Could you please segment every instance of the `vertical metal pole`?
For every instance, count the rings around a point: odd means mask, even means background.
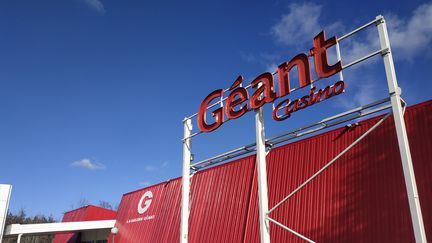
[[[340,45],[338,40],[336,43],[336,51],[337,61],[341,61],[341,58]],[[342,69],[339,73],[339,77],[340,81],[343,81],[344,80],[342,72]]]
[[[21,241],[22,234],[18,234],[17,243],[20,243]]]
[[[10,200],[11,191],[12,189],[12,185],[4,184],[0,184],[0,242],[2,242],[3,234],[4,233],[3,231],[5,227],[6,220],[8,212],[8,208]]]
[[[189,211],[189,205],[190,183],[190,172],[191,150],[191,138],[190,138],[192,131],[192,124],[191,119],[187,119],[183,121],[184,125],[184,129],[183,150],[183,164],[182,187],[182,197],[181,212],[180,239],[180,243],[188,243],[188,233]]]
[[[256,159],[257,169],[258,185],[259,207],[260,238],[261,243],[270,243],[270,232],[269,223],[267,219],[268,207],[267,177],[266,164],[266,154],[265,139],[264,126],[263,107],[255,111],[256,140],[256,147],[257,155]]]
[[[423,221],[419,198],[416,183],[408,139],[405,126],[400,96],[401,92],[397,82],[395,71],[386,24],[382,15],[376,17],[381,49],[384,50],[383,56],[386,74],[389,90],[397,136],[400,153],[403,169],[409,204],[413,228],[416,242],[419,243],[427,243]]]
[[[112,243],[115,243],[115,238],[118,233],[118,228],[114,226],[115,227],[111,228],[112,239]]]

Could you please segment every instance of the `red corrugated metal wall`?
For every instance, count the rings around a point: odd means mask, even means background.
[[[65,213],[63,217],[62,222],[86,221],[99,220],[111,220],[116,218],[116,212],[114,211],[99,207],[89,205]],[[53,243],[72,243],[79,242],[79,233],[70,233],[66,234],[56,234],[55,239],[54,237]]]
[[[317,242],[413,242],[413,237],[408,206],[393,120],[389,118],[386,122],[364,139],[315,180],[270,215],[274,218]],[[189,242],[259,242],[258,212],[257,205],[257,188],[254,155],[200,172],[192,176],[191,193],[191,206]],[[160,184],[124,195],[118,212],[117,223],[120,232],[116,237],[116,243],[157,242],[178,242],[179,238],[181,187],[181,179],[177,178],[167,183]],[[342,128],[273,149],[268,156],[268,169],[269,201],[270,207],[294,189],[357,138],[376,122],[378,117],[360,123],[361,125],[349,130]],[[408,109],[406,114],[407,126],[428,239],[432,239],[432,176],[432,127],[432,102],[427,102]],[[138,200],[147,190],[152,190],[154,196],[151,206],[144,216],[154,215],[155,219],[127,224],[128,220],[141,217],[137,212]],[[281,243],[302,241],[288,232],[271,223],[271,241]]]
[[[342,157],[322,174],[271,214],[270,216],[294,230],[317,242],[414,242],[406,193],[393,119],[389,119]],[[359,123],[362,125],[349,130],[342,128],[277,148],[272,150],[268,157],[268,180],[270,208],[287,195],[377,122],[379,117]],[[407,127],[426,229],[428,238],[432,240],[432,178],[432,143],[432,103],[428,102],[408,109],[406,116]],[[252,197],[248,219],[245,242],[259,242],[257,195],[257,182],[254,180]],[[271,223],[271,242],[305,242],[299,238]]]
[[[250,194],[254,164],[254,157],[250,156],[234,162],[196,173],[191,180],[191,205],[190,222],[195,222],[190,225],[189,238],[191,242],[241,242],[243,238]],[[120,232],[116,237],[115,242],[165,242],[170,243],[179,241],[180,234],[179,229],[180,221],[181,177],[167,182],[123,195],[119,209],[116,225]],[[151,206],[143,215],[139,215],[137,209],[140,198],[146,191],[151,191],[153,195]],[[142,218],[155,215],[153,219],[147,220],[139,220]]]
[[[242,242],[246,223],[252,182],[253,178],[251,176],[253,173],[255,165],[255,156],[249,156],[242,159],[200,172],[194,175],[191,182],[191,204],[189,238],[189,242]],[[177,241],[179,240],[180,232],[177,236]]]
[[[118,210],[116,226],[120,232],[116,237],[115,242],[176,242],[179,234],[179,227],[173,227],[173,225],[180,225],[180,220],[179,207],[181,187],[181,180],[175,179],[168,182],[155,185],[144,189],[129,193],[124,195],[122,199]],[[153,195],[152,201],[148,210],[141,216],[137,210],[139,201],[142,195],[147,191],[151,191]],[[155,218],[144,220],[144,217],[154,215]]]

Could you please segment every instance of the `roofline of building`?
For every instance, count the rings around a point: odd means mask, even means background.
[[[44,234],[67,233],[85,231],[89,230],[106,229],[110,229],[115,226],[116,220],[98,220],[96,221],[86,221],[70,222],[52,223],[30,224],[14,224],[7,226],[5,232],[5,236],[24,235],[35,235]]]

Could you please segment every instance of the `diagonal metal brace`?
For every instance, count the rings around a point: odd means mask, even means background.
[[[272,208],[268,211],[268,215],[274,211],[274,210],[280,206],[290,198],[296,193],[304,187],[310,182],[318,176],[325,170],[329,167],[342,156],[353,147],[374,130],[386,120],[392,113],[391,111],[390,113],[388,113],[380,120],[373,126],[370,128],[363,134],[358,138],[351,144],[335,157],[318,171],[313,175],[310,177],[298,187],[288,195],[284,198]]]

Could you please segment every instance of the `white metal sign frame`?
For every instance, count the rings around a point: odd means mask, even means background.
[[[377,55],[381,55],[383,59],[389,93],[389,97],[322,120],[318,122],[287,132],[265,140],[263,112],[262,108],[255,111],[256,136],[256,143],[244,146],[204,160],[191,164],[192,153],[191,148],[191,139],[202,132],[192,133],[192,120],[196,114],[184,119],[183,158],[183,174],[180,237],[180,242],[184,243],[188,241],[190,178],[190,173],[229,159],[257,151],[257,166],[259,207],[260,237],[261,243],[270,243],[270,222],[285,229],[308,242],[315,242],[273,219],[268,215],[325,170],[340,157],[380,125],[392,114],[394,119],[408,199],[414,235],[416,243],[423,243],[427,242],[411,156],[404,119],[404,107],[402,107],[401,90],[398,86],[387,29],[384,17],[380,15],[370,22],[348,33],[337,39],[336,48],[337,59],[341,61],[340,42],[369,27],[375,25],[378,31],[380,43],[380,49],[341,67],[343,70]],[[292,192],[268,211],[268,203],[266,161],[266,148],[327,128],[390,108],[391,111],[338,155]],[[210,105],[207,109],[223,103],[226,98]],[[342,70],[339,74],[339,78],[343,81]]]
[[[10,202],[10,198],[12,187],[12,185],[4,184],[0,184],[0,242],[2,242],[3,234],[3,232],[7,216],[9,203]]]

